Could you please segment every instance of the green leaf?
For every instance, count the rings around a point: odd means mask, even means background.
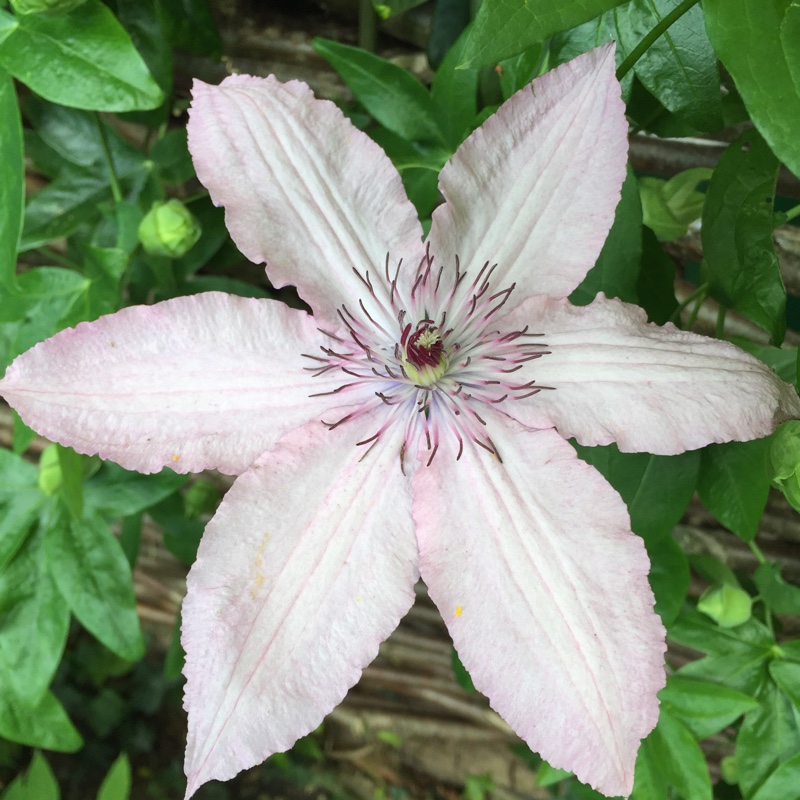
[[[591,302],[601,290],[609,297],[616,297],[633,304],[638,301],[637,285],[639,280],[642,256],[642,207],[636,178],[629,166],[627,176],[621,191],[621,198],[616,210],[614,222],[595,265],[591,268],[583,281],[570,296],[571,303],[578,305],[585,305]]]
[[[3,794],[1,800],[60,800],[60,791],[55,777],[47,761],[41,753],[37,751],[34,754],[28,769],[24,774],[18,775]]]
[[[180,128],[169,132],[157,141],[151,151],[150,156],[157,166],[162,180],[167,183],[176,184],[182,184],[194,177],[195,173],[194,166],[188,150],[187,133],[185,128]]]
[[[504,100],[508,99],[519,90],[531,83],[537,74],[544,55],[544,46],[540,43],[529,47],[518,55],[500,62],[497,69]]]
[[[748,653],[757,659],[769,656],[775,643],[774,637],[766,627],[754,617],[746,623],[734,628],[722,628],[694,609],[685,606],[676,620],[669,628],[668,633],[669,638],[679,643],[702,652],[718,655],[733,653]]]
[[[786,696],[772,680],[765,679],[755,696],[760,706],[746,715],[739,731],[736,742],[736,755],[740,788],[745,798],[750,800],[782,763],[800,753],[800,715]]]
[[[625,0],[561,0],[555,3],[550,0],[496,0],[481,4],[466,46],[462,66],[475,67],[491,65],[516,55],[532,45],[542,42],[554,34],[587,22]]]
[[[709,445],[702,452],[702,461],[697,487],[702,502],[718,521],[745,541],[753,541],[766,504],[770,486],[770,475],[767,461],[771,439],[767,437],[763,439]]]
[[[451,661],[454,674],[457,682],[466,692],[473,693],[476,691],[474,684],[470,675],[459,658],[457,651],[453,648],[451,652]]]
[[[329,62],[340,75],[358,100],[377,121],[406,140],[441,140],[441,134],[436,123],[430,96],[424,85],[408,71],[366,51],[321,38],[315,38],[313,44],[315,51]]]
[[[2,571],[16,554],[27,537],[34,523],[38,517],[38,510],[43,501],[43,497],[38,488],[29,488],[20,490],[10,497],[9,502],[0,508],[0,581],[2,581]]]
[[[15,30],[0,43],[0,62],[9,72],[39,95],[61,105],[100,111],[126,111],[155,108],[163,102],[163,94],[153,79],[127,33],[107,7],[99,0],[89,0],[69,14],[58,16],[31,14],[18,17]]]
[[[75,752],[83,746],[83,740],[69,719],[62,705],[51,692],[45,693],[41,700],[34,705],[24,705],[4,680],[0,675],[0,735],[8,740],[33,747],[39,747],[50,750],[64,752]]]
[[[678,674],[684,677],[720,684],[739,691],[749,696],[756,692],[767,674],[767,665],[771,655],[769,651],[750,649],[718,656],[710,656],[692,662],[681,668]]]
[[[222,47],[218,29],[208,5],[208,0],[158,0],[172,46],[200,56],[207,56],[217,62],[220,58]]]
[[[179,609],[170,645],[166,654],[164,664],[164,675],[169,680],[177,680],[181,675],[185,661],[185,653],[181,644],[181,613]]]
[[[119,544],[104,522],[97,515],[83,519],[61,520],[47,531],[45,540],[49,566],[58,588],[77,618],[96,638],[117,655],[129,661],[139,660],[143,653],[143,643],[136,611],[130,567]]]
[[[762,599],[774,613],[800,615],[800,588],[787,582],[781,577],[779,564],[772,562],[767,562],[760,565],[755,572],[754,579]]]
[[[66,642],[69,626],[69,611],[58,592],[48,571],[42,533],[37,533],[28,537],[18,554],[0,573],[0,664],[6,680],[20,701],[33,705],[40,700],[50,683],[60,662]]]
[[[101,784],[96,800],[127,800],[130,796],[132,777],[130,763],[126,754],[122,752],[112,766]]]
[[[662,708],[657,726],[642,743],[636,767],[633,797],[637,800],[650,800],[653,796],[653,789],[659,792],[656,797],[669,797],[663,791],[666,786],[673,787],[684,800],[712,800],[711,784],[706,759],[689,729],[666,709]]]
[[[149,509],[149,513],[153,520],[163,529],[165,547],[182,562],[187,565],[191,565],[196,558],[197,549],[205,527],[202,521],[186,518],[183,502],[178,495],[174,494]]]
[[[4,209],[0,217],[0,286],[9,289],[13,287],[17,252],[22,227],[24,196],[25,190],[22,128],[16,94],[12,79],[4,70],[0,69],[0,117],[3,121],[0,131],[0,208]]]
[[[708,34],[720,59],[732,76],[754,123],[776,154],[795,174],[800,175],[800,139],[797,134],[800,127],[800,8],[790,0],[704,0],[703,7]]]
[[[648,49],[634,66],[635,74],[646,88],[670,111],[701,131],[713,131],[722,127],[722,115],[720,81],[716,56],[705,32],[701,8],[697,4],[672,24]],[[627,56],[641,41],[678,4],[673,0],[633,0],[613,11],[619,44]]]
[[[0,322],[10,322],[22,319],[33,311],[38,305],[60,299],[70,305],[87,286],[87,280],[75,271],[54,267],[39,267],[27,270],[19,276],[18,287],[15,294],[9,295],[0,294]]]
[[[704,739],[717,733],[734,722],[741,715],[758,707],[758,702],[748,695],[719,684],[694,679],[678,674],[669,677],[665,688],[658,695],[665,709],[682,721],[697,739]]]
[[[770,663],[769,668],[770,674],[779,688],[783,691],[793,704],[798,711],[800,711],[800,664],[791,661],[775,659]]]
[[[759,134],[752,129],[745,132],[725,150],[713,174],[707,190],[701,229],[704,258],[715,287],[725,302],[767,330],[774,344],[780,344],[784,338],[786,295],[772,238],[774,225],[773,204],[779,163]]]
[[[467,32],[465,31],[453,46],[437,70],[431,88],[431,99],[434,116],[444,140],[452,152],[456,149],[471,131],[471,127],[477,113],[478,82],[479,72],[475,69],[457,69],[465,46]]]
[[[596,467],[620,494],[627,505],[631,518],[632,529],[647,541],[654,543],[669,534],[682,516],[694,492],[700,460],[699,451],[690,451],[674,456],[659,456],[643,453],[621,453],[615,444],[599,447],[585,447],[572,442],[580,458]]]
[[[800,753],[780,765],[766,780],[755,793],[750,800],[797,800],[800,783]]]
[[[651,564],[651,569],[648,577],[656,599],[655,610],[661,617],[665,625],[669,625],[677,616],[686,597],[690,580],[690,572],[687,559],[677,542],[670,536],[666,536],[653,542],[646,542]]]
[[[642,266],[637,287],[639,298],[639,304],[647,313],[649,321],[662,325],[669,321],[678,305],[674,292],[675,272],[675,265],[671,258],[665,253],[652,231],[647,228],[642,229]]]
[[[85,482],[84,488],[87,517],[95,513],[106,517],[110,520],[135,514],[145,510],[175,493],[188,479],[188,475],[180,475],[167,468],[154,475],[144,475],[126,470],[112,462],[104,462],[100,470]]]
[[[427,1],[425,0],[372,0],[373,7],[377,15],[384,20],[418,6]]]
[[[36,467],[18,455],[5,448],[0,447],[0,504],[10,501],[20,491],[37,487],[38,471]]]
[[[57,444],[58,460],[62,477],[61,490],[61,496],[72,514],[76,517],[81,517],[83,513],[83,478],[85,457],[77,453],[70,448]]]
[[[798,357],[800,349],[793,347],[784,347],[780,348],[769,345],[758,344],[744,337],[733,337],[731,341],[769,366],[776,372],[781,379],[793,385],[798,383]]]

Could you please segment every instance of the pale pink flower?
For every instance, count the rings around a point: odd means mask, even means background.
[[[727,343],[647,323],[642,310],[602,296],[580,309],[565,300],[593,265],[612,222],[625,172],[627,128],[611,49],[604,47],[564,64],[519,92],[465,142],[440,174],[445,204],[436,210],[427,242],[391,161],[330,102],[317,101],[303,83],[233,75],[218,87],[196,84],[188,134],[199,177],[226,213],[233,240],[253,262],[266,262],[273,285],[295,284],[315,316],[273,302],[212,293],[132,308],[61,333],[20,357],[9,369],[0,390],[28,424],[50,438],[143,472],[213,468],[240,475],[210,522],[188,581],[184,613],[189,734],[186,762],[189,796],[211,778],[228,779],[313,730],[352,686],[414,600],[413,584],[421,573],[477,686],[532,749],[610,796],[630,792],[638,743],[656,724],[665,637],[647,580],[648,559],[619,496],[597,471],[577,458],[564,436],[590,446],[615,441],[622,450],[672,454],[713,442],[760,437],[800,410],[795,393],[762,364]]]

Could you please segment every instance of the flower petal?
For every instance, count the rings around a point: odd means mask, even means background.
[[[333,406],[345,404],[344,394],[309,399],[308,394],[330,390],[335,380],[325,375],[315,379],[304,367],[318,363],[301,357],[302,352],[313,354],[324,341],[311,316],[274,301],[235,297],[218,292],[173,299],[156,305],[132,307],[60,333],[15,359],[0,382],[0,392],[29,425],[45,436],[87,454],[96,454],[141,472],[154,472],[167,465],[179,473],[212,468],[238,475],[290,428],[299,427]]]
[[[330,325],[344,299],[361,296],[365,286],[352,270],[383,274],[388,253],[393,264],[398,257],[417,258],[421,255],[422,230],[415,211],[405,193],[399,174],[381,148],[353,125],[332,102],[315,99],[309,87],[297,80],[283,84],[271,76],[265,79],[239,75],[227,77],[218,88],[195,80],[189,126],[189,144],[198,174],[216,204],[226,206],[226,224],[239,249],[254,263],[266,262],[270,279],[276,287],[294,283],[317,317]]]
[[[390,430],[363,462],[364,449],[353,444],[371,433],[365,418],[330,432],[315,423],[293,432],[237,479],[207,528],[188,580],[188,595],[184,603],[182,642],[187,653],[185,705],[190,715],[186,762],[189,798],[208,779],[226,780],[275,752],[287,750],[297,738],[313,730],[342,699],[413,602],[418,559],[410,512],[410,488],[400,469],[401,425]]]
[[[654,599],[646,578],[649,565],[643,542],[630,532],[628,514],[620,497],[594,468],[577,459],[574,451],[554,430],[526,431],[494,412],[486,421],[504,463],[475,448],[467,448],[458,464],[451,462],[452,453],[439,453],[428,468],[419,467],[413,479],[413,514],[417,526],[421,574],[448,627],[460,657],[477,686],[514,730],[553,766],[574,771],[578,778],[608,795],[629,795],[639,741],[656,725],[658,710],[657,692],[664,686],[664,630],[653,610]]]
[[[729,343],[682,331],[670,324],[663,327],[647,323],[643,309],[600,295],[590,305],[578,308],[565,301],[539,297],[530,299],[501,321],[512,329],[529,324],[531,329],[541,333],[551,353],[537,360],[528,371],[540,386],[555,387],[504,407],[511,417],[530,427],[556,427],[564,437],[574,437],[583,445],[600,445],[616,442],[622,451],[674,454],[715,442],[742,441],[769,435],[784,419],[800,417],[800,402],[794,389],[779,379],[766,365]]]
[[[619,85],[614,76],[614,51],[613,45],[597,48],[545,74],[518,92],[464,142],[440,174],[440,188],[447,202],[435,211],[429,238],[434,256],[449,264],[459,255],[461,267],[476,271],[487,261],[498,264],[496,279],[501,287],[516,282],[518,288],[510,300],[512,304],[534,293],[565,298],[581,281],[596,261],[613,220],[624,178],[627,155],[627,125]]]

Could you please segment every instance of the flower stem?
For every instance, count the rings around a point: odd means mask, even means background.
[[[760,565],[766,564],[766,560],[760,548],[754,541],[749,541],[748,545],[755,556]]]
[[[374,53],[376,49],[377,37],[377,20],[375,11],[371,0],[360,0],[359,9],[359,20],[358,43],[359,47],[370,52]]]
[[[108,169],[112,195],[116,204],[122,203],[123,198],[110,149],[105,128],[98,112],[95,112],[95,118],[99,133],[105,161]]]
[[[799,216],[800,216],[800,204],[785,212],[785,222],[787,222]]]
[[[669,321],[676,324],[680,321],[680,316],[684,309],[696,298],[702,295],[701,305],[710,287],[710,283],[707,282],[700,285],[685,298],[677,307],[670,317]]]
[[[728,308],[724,305],[720,305],[718,311],[715,330],[715,337],[720,339],[724,338],[724,334],[725,320]]]
[[[700,0],[684,0],[665,16],[653,27],[623,61],[617,70],[616,77],[620,81],[660,36],[664,34],[669,27],[692,8]]]

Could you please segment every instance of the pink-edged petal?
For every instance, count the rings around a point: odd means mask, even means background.
[[[315,99],[309,87],[297,80],[282,84],[277,79],[235,75],[227,77],[217,88],[195,80],[188,128],[189,144],[199,178],[208,189],[215,204],[226,207],[226,224],[239,249],[253,262],[265,262],[273,285],[295,284],[318,318],[330,325],[343,301],[364,295],[365,286],[352,270],[383,275],[388,253],[392,272],[399,257],[415,259],[421,255],[422,230],[415,211],[405,193],[400,176],[382,149],[352,124],[332,102]]]
[[[531,329],[542,333],[550,354],[536,360],[527,373],[540,386],[554,387],[503,407],[511,416],[529,427],[556,427],[561,434],[588,446],[616,442],[622,451],[674,454],[715,442],[742,441],[765,436],[786,419],[800,417],[800,402],[794,389],[779,379],[766,365],[730,343],[682,331],[670,324],[661,327],[647,322],[643,309],[600,295],[589,306],[576,307],[564,300],[532,297],[501,322],[512,329],[529,324]]]
[[[17,410],[26,423],[45,436],[87,454],[95,454],[141,472],[154,472],[167,465],[180,473],[212,468],[233,474],[239,474],[286,432],[347,401],[343,395],[309,398],[310,394],[332,389],[334,378],[324,375],[316,379],[304,368],[318,363],[300,356],[304,352],[314,354],[325,341],[310,315],[274,301],[235,297],[218,292],[172,299],[152,306],[136,306],[62,332],[15,359],[0,382],[0,394]]]
[[[211,778],[225,780],[291,745],[320,724],[324,716],[339,703],[414,601],[413,586],[418,576],[416,545],[412,527],[410,485],[400,470],[401,425],[387,431],[377,446],[361,461],[365,449],[354,444],[373,433],[367,418],[330,431],[314,423],[291,433],[238,478],[206,530],[188,580],[188,594],[183,606],[182,642],[187,654],[185,705],[190,716],[186,761],[188,797]]]
[[[625,174],[627,154],[627,125],[615,69],[613,44],[596,49],[554,69],[515,94],[462,144],[440,175],[440,188],[447,202],[434,212],[429,239],[434,256],[448,264],[456,257],[474,274],[486,261],[499,264],[495,279],[500,287],[516,283],[511,303],[535,293],[564,298],[578,285],[596,261],[613,220]]]
[[[428,467],[420,466],[413,477],[413,512],[418,534],[421,574],[451,633],[457,651],[477,687],[518,734],[553,766],[574,771],[578,778],[608,795],[629,795],[639,741],[655,726],[658,716],[657,692],[664,686],[664,630],[653,610],[654,599],[646,578],[650,565],[642,541],[630,532],[628,513],[620,497],[596,470],[578,459],[570,446],[553,430],[527,431],[494,412],[486,420],[503,462],[477,448],[467,448],[457,464],[449,442]]]

